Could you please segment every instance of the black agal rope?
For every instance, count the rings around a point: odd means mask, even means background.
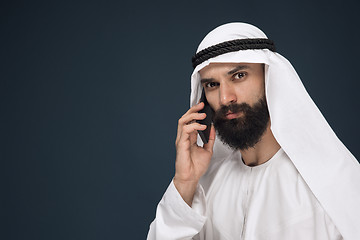
[[[194,68],[198,65],[205,61],[209,59],[225,53],[239,51],[239,50],[258,49],[268,49],[274,52],[276,51],[275,46],[273,41],[265,38],[250,38],[248,39],[238,39],[224,42],[214,45],[202,50],[192,57],[192,64]]]

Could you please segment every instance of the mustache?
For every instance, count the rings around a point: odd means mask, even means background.
[[[225,118],[226,116],[229,112],[234,113],[245,112],[252,108],[250,106],[250,105],[246,103],[242,103],[238,104],[237,103],[233,103],[229,105],[224,106],[226,105],[221,106],[215,113],[216,117],[221,118]]]

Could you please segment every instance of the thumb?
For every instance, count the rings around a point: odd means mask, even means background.
[[[216,134],[215,129],[213,125],[211,125],[211,131],[210,129],[209,139],[207,144],[204,144],[204,149],[212,153],[213,152],[213,148],[215,140],[215,138]]]

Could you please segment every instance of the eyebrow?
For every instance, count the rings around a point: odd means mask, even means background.
[[[231,75],[235,73],[240,70],[248,69],[251,68],[247,65],[239,65],[237,66],[233,69],[228,72],[227,75]],[[204,78],[206,79],[201,79],[200,83],[201,81],[201,85],[202,84],[215,81],[215,79],[213,78]]]
[[[205,79],[201,79],[200,83],[203,84],[215,81],[215,79],[213,78],[207,78]]]
[[[251,68],[247,65],[240,65],[236,67],[227,73],[229,75],[231,75],[235,73],[240,70],[248,69]]]

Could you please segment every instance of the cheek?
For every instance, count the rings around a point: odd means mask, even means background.
[[[211,108],[215,111],[220,107],[219,103],[218,94],[217,96],[216,91],[211,91],[213,92],[207,92],[206,95],[207,100]]]
[[[254,97],[259,97],[263,95],[265,91],[264,92],[264,87],[260,84],[258,85],[253,89],[253,93]]]
[[[235,92],[237,100],[237,103],[241,104],[242,103],[251,103],[253,99],[256,94],[256,92],[253,92],[257,89],[249,82],[243,82],[235,87]]]
[[[258,97],[263,97],[265,94],[265,85],[263,81],[259,83],[258,88],[259,89],[258,92]]]
[[[260,98],[262,98],[265,92],[264,86],[260,81],[259,83],[255,82],[249,82],[246,86],[244,85],[240,88],[237,89],[236,93],[238,100],[237,102],[239,103],[246,102],[252,105],[253,104],[257,102]]]

